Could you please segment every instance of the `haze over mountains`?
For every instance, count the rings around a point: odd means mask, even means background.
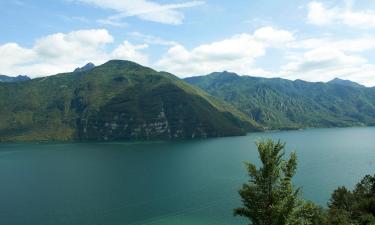
[[[368,88],[351,81],[336,79],[326,83],[319,82],[315,83],[299,80],[293,81],[277,78],[272,79],[237,75],[229,72],[217,72],[204,76],[192,77],[182,80],[171,74],[164,72],[159,72],[129,61],[113,60],[99,66],[90,63],[71,72],[31,80],[27,77],[8,78],[0,83],[0,141],[67,140],[89,140],[184,139],[239,135],[243,135],[247,132],[271,129],[294,129],[312,127],[334,127],[375,125],[375,88]]]

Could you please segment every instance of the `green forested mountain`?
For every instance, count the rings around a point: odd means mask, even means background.
[[[259,129],[256,123],[231,106],[216,99],[170,74],[153,70],[128,61],[113,60],[102,65],[91,69],[30,80],[22,82],[6,83],[0,83],[0,141],[57,140],[106,140],[129,139],[164,139],[195,138],[238,135],[244,134],[246,131]]]
[[[336,79],[326,83],[318,82],[316,83],[299,80],[293,81],[277,78],[270,79],[246,76],[239,76],[233,73],[225,72],[220,73],[216,72],[205,76],[186,78],[185,81],[202,89],[210,94],[228,102],[259,123],[270,129],[290,129],[310,127],[358,126],[365,125],[375,125],[375,88],[368,88],[350,81]]]

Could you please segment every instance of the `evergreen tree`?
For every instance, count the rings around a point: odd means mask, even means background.
[[[293,186],[292,179],[295,174],[297,166],[297,158],[295,153],[292,152],[288,160],[283,160],[285,144],[279,141],[275,144],[272,140],[268,140],[257,143],[257,146],[261,162],[261,166],[258,170],[254,164],[248,163],[246,165],[250,179],[248,183],[244,184],[239,193],[242,199],[243,206],[234,210],[234,214],[246,217],[250,220],[252,225],[274,225],[301,224],[299,220],[296,221],[296,212],[299,207],[300,201],[298,197],[300,189]]]
[[[340,187],[332,193],[330,201],[328,205],[329,207],[328,221],[330,225],[375,225],[375,176],[367,175],[358,183],[353,191],[349,191],[344,187]]]

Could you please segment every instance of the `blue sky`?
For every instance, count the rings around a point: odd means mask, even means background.
[[[308,0],[292,1],[282,0],[239,0],[235,1],[219,0],[46,0],[0,0],[0,74],[12,75],[27,74],[33,77],[44,76],[72,70],[90,61],[98,65],[110,59],[126,59],[161,70],[169,71],[181,77],[200,75],[216,71],[228,70],[244,75],[271,77],[283,77],[289,79],[302,79],[310,81],[327,81],[336,77],[353,80],[369,86],[375,86],[375,1],[369,0],[319,0],[314,1]]]

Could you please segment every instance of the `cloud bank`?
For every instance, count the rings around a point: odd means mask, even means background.
[[[7,43],[0,46],[0,73],[10,75],[26,74],[32,77],[44,76],[69,71],[90,61],[96,64],[100,64],[111,59],[121,59],[134,61],[144,65],[151,66],[157,69],[171,72],[181,77],[196,75],[202,75],[216,71],[228,70],[247,75],[271,77],[282,77],[290,79],[302,79],[310,81],[327,81],[336,77],[353,80],[369,86],[375,86],[375,66],[360,54],[375,49],[375,37],[362,37],[355,39],[346,39],[338,40],[325,38],[299,39],[292,32],[267,26],[258,29],[253,32],[234,35],[226,39],[200,45],[190,49],[176,42],[161,39],[157,37],[135,33],[129,34],[133,37],[139,38],[144,44],[134,44],[126,40],[117,46],[113,46],[114,38],[106,29],[82,30],[75,31],[68,33],[57,33],[42,37],[37,40],[32,48],[25,48],[15,43]],[[286,63],[280,67],[279,71],[273,72],[256,66],[256,60],[266,56],[269,49],[277,49],[285,53]],[[154,62],[150,62],[149,55],[147,51],[150,45],[157,45],[170,46],[164,54]]]
[[[175,45],[169,49],[165,55],[156,63],[157,67],[167,70],[184,77],[201,74],[206,74],[215,71],[229,70],[244,74],[251,74],[255,72],[259,75],[265,75],[269,73],[259,68],[253,68],[254,61],[258,58],[264,56],[268,48],[281,48],[285,46],[285,44],[294,40],[293,33],[283,30],[275,29],[271,27],[264,27],[257,30],[252,34],[241,34],[235,35],[227,39],[198,46],[190,50],[181,45]]]

